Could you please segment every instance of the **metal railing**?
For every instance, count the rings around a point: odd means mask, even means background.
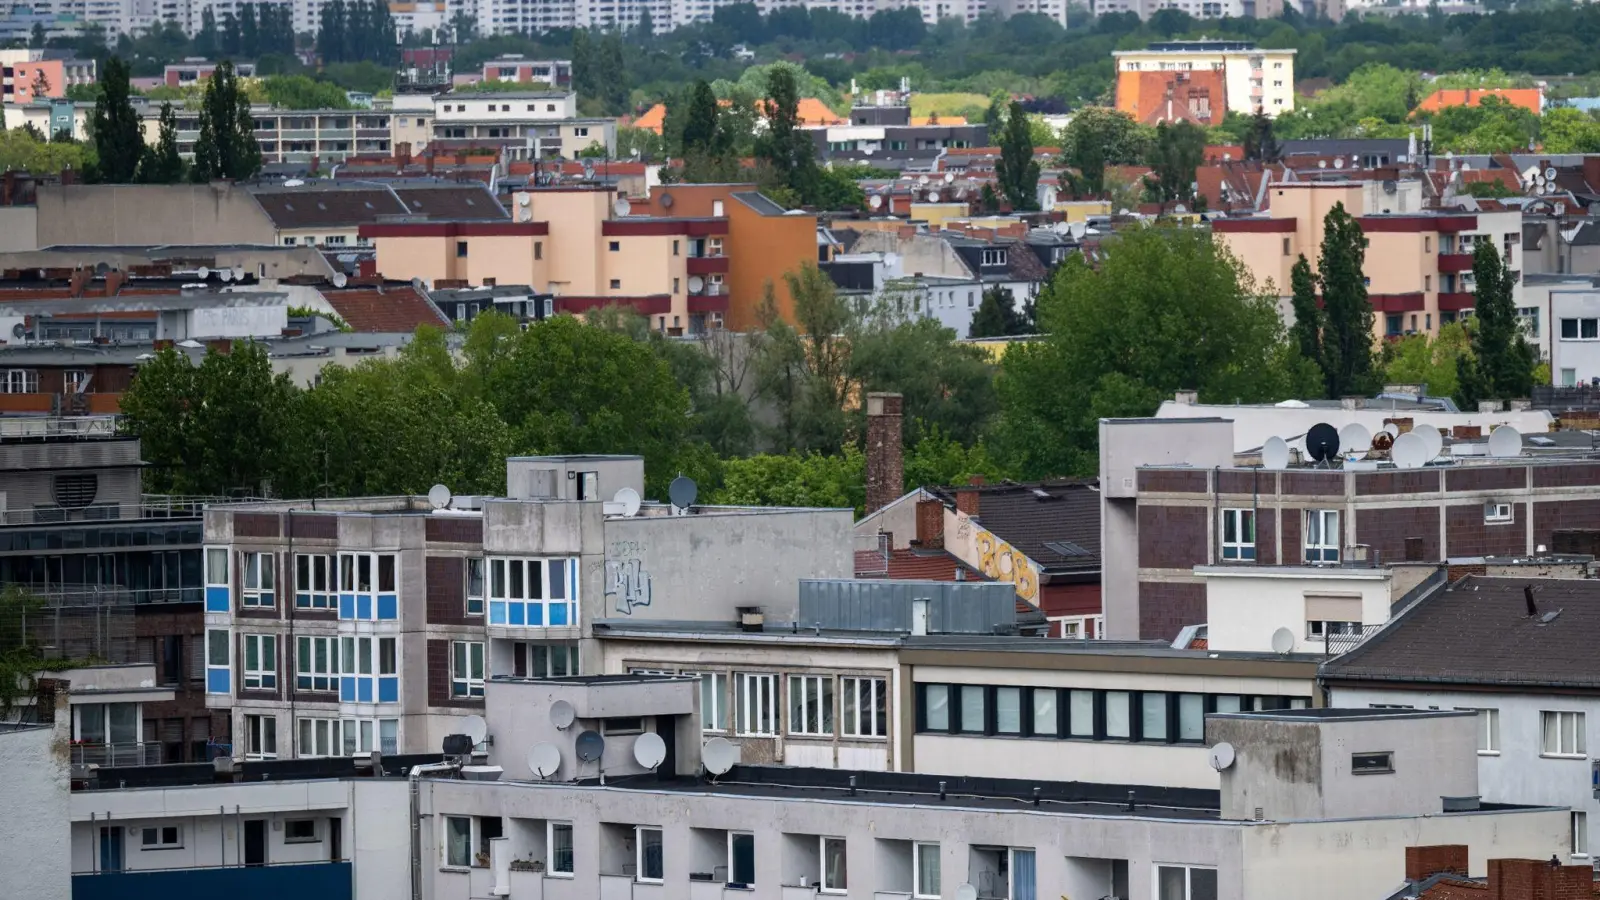
[[[118,585],[62,584],[43,589],[30,588],[24,583],[23,588],[43,600],[45,609],[136,605],[199,602],[204,599],[204,587],[198,584],[186,587],[130,588]]]
[[[116,434],[118,417],[113,415],[92,415],[88,416],[36,416],[0,417],[0,438],[43,438],[67,436],[112,436]]]
[[[96,766],[103,767],[151,766],[162,764],[162,744],[153,742],[117,742],[111,743],[89,742],[72,742],[71,747],[71,764],[76,767]]]
[[[139,502],[91,504],[79,507],[51,506],[39,506],[0,510],[0,526],[17,526],[93,522],[119,522],[155,519],[199,519],[206,505],[257,499],[249,497],[229,498],[167,497],[160,495],[143,495]]]

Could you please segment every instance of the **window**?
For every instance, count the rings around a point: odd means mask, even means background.
[[[318,819],[289,819],[284,821],[284,837],[285,843],[308,843],[320,841],[318,825]]]
[[[674,240],[672,243],[672,256],[680,256],[680,241]]]
[[[1431,236],[1424,235],[1424,253],[1431,253],[1432,251],[1431,245],[1432,241]]]
[[[790,713],[788,729],[791,734],[831,736],[833,732],[833,680],[831,676],[790,676],[789,681],[789,699]]]
[[[1458,708],[1459,711],[1468,711],[1477,713],[1478,725],[1478,754],[1483,755],[1498,755],[1500,751],[1498,710],[1493,708]]]
[[[1105,721],[1104,734],[1106,738],[1114,740],[1132,740],[1131,723],[1131,693],[1123,691],[1106,691],[1105,696]]]
[[[995,733],[1005,735],[1020,735],[1022,731],[1022,689],[1018,687],[997,687],[994,694],[995,716]]]
[[[1567,340],[1592,340],[1600,338],[1600,319],[1588,318],[1581,319],[1563,318],[1561,322],[1561,338]]]
[[[1255,557],[1255,535],[1254,510],[1250,509],[1222,509],[1222,536],[1221,547],[1223,560],[1240,560],[1253,561]]]
[[[547,870],[550,875],[571,877],[574,873],[573,827],[570,822],[551,822],[549,825]]]
[[[843,677],[840,681],[841,727],[842,734],[849,737],[886,737],[887,703],[886,680],[877,678]]]
[[[730,884],[753,885],[756,878],[754,834],[746,832],[730,832],[728,836],[728,876]]]
[[[1540,335],[1540,309],[1536,307],[1524,307],[1517,310],[1518,317],[1527,337],[1537,339]]]
[[[379,637],[378,642],[378,676],[397,676],[397,639],[392,637]]]
[[[1286,257],[1292,255],[1292,240],[1286,237],[1282,239],[1282,255]]]
[[[1363,633],[1364,627],[1360,621],[1307,620],[1307,638],[1320,640],[1333,636],[1347,635],[1352,636],[1358,636]]]
[[[1384,751],[1380,752],[1360,752],[1352,754],[1351,769],[1352,774],[1358,775],[1379,774],[1392,774],[1394,770],[1392,752]]]
[[[1034,688],[1030,690],[1031,713],[1030,735],[1042,737],[1058,737],[1060,730],[1060,719],[1058,709],[1058,690],[1047,688]]]
[[[736,734],[750,736],[775,736],[777,732],[776,695],[776,676],[769,674],[735,673],[736,696],[735,701],[737,717]]]
[[[246,552],[241,554],[242,560],[242,606],[271,608],[274,604],[275,558],[274,553]]]
[[[1218,893],[1216,870],[1180,865],[1158,864],[1156,868],[1156,900],[1216,900]]]
[[[968,733],[982,733],[986,730],[987,708],[987,689],[981,686],[969,685],[957,686],[959,703],[959,730]]]
[[[936,843],[918,843],[913,845],[914,857],[913,869],[915,878],[913,891],[914,897],[920,900],[935,900],[941,896],[941,868],[940,845]]]
[[[1312,563],[1325,562],[1338,562],[1340,558],[1340,547],[1339,512],[1331,509],[1313,510],[1306,511],[1305,550],[1305,560]]]
[[[480,697],[484,696],[484,644],[480,642],[457,641],[452,643],[452,669],[451,696],[455,698]]]
[[[609,279],[609,285],[610,289],[617,290],[621,288],[621,279]]]
[[[466,599],[466,615],[484,615],[484,560],[480,558],[467,558],[465,567],[466,587],[465,593]]]
[[[297,554],[296,562],[295,606],[299,609],[333,609],[337,606],[335,586],[332,578],[333,566],[332,557],[320,554]]]
[[[339,737],[340,723],[338,719],[315,718],[298,718],[299,738],[298,757],[325,757],[338,755],[343,747]]]
[[[1166,741],[1170,740],[1168,696],[1165,692],[1148,692],[1140,695],[1141,713],[1141,739],[1145,741]]]
[[[1581,712],[1541,711],[1542,735],[1541,755],[1555,757],[1583,757],[1586,753],[1585,714]]]
[[[950,730],[951,721],[950,712],[950,686],[930,684],[921,686],[923,703],[921,710],[923,731],[946,732]]]
[[[981,266],[1003,266],[1007,265],[1007,251],[1003,249],[985,249],[982,251],[981,262]]]
[[[1179,694],[1177,704],[1178,724],[1176,737],[1179,742],[1204,742],[1204,713],[1205,697],[1200,694]]]
[[[587,137],[589,134],[589,129],[586,127],[574,127],[574,135],[577,137]]]
[[[295,246],[297,242],[296,237],[290,236],[285,236],[282,240],[284,246]]]
[[[1512,503],[1504,502],[1490,501],[1485,503],[1484,512],[1484,522],[1489,523],[1509,523],[1514,521],[1514,511]]]
[[[1571,855],[1575,857],[1588,857],[1587,842],[1587,832],[1586,813],[1575,811],[1571,813],[1572,843]]]
[[[347,244],[347,238],[343,235],[329,235],[326,239],[325,243],[330,246],[341,246]]]
[[[821,837],[820,842],[820,852],[822,863],[821,891],[825,893],[845,893],[847,889],[847,847],[845,838],[829,837]]]
[[[489,563],[489,589],[488,620],[491,625],[542,627],[564,627],[576,625],[577,566],[569,559],[514,559],[492,558]]]
[[[212,548],[207,550],[206,582],[208,586],[218,586],[225,587],[229,586],[228,551],[224,549]]]
[[[339,659],[339,647],[337,637],[298,636],[296,651],[296,685],[299,690],[318,691],[338,691]]]
[[[142,829],[141,848],[147,850],[177,849],[182,847],[181,834],[181,826],[171,825],[167,826],[146,827]]]
[[[636,830],[636,869],[638,882],[660,883],[664,880],[663,837],[661,828],[640,826]]]
[[[276,639],[274,635],[248,634],[243,636],[244,652],[244,689],[277,690],[276,673],[277,666]]]
[[[468,257],[468,241],[456,241],[456,254],[457,258],[464,258]]]
[[[445,866],[468,868],[471,862],[471,847],[472,825],[470,817],[460,816],[445,816]]]
[[[246,759],[274,759],[277,755],[276,730],[276,715],[245,715]]]

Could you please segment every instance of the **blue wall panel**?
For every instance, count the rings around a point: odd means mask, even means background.
[[[283,900],[294,897],[315,900],[350,900],[353,896],[350,862],[266,866],[89,874],[73,876],[73,900],[170,900],[187,897],[215,897],[230,900]]]

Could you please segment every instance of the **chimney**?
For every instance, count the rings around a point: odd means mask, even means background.
[[[974,476],[970,477],[968,486],[956,489],[956,509],[970,516],[978,516],[980,511],[980,494],[978,489],[984,484],[983,476]]]
[[[903,494],[904,488],[902,433],[902,394],[873,392],[867,396],[867,450],[865,500],[865,508],[868,515],[883,508]]]
[[[1482,427],[1474,425],[1454,425],[1451,430],[1451,435],[1454,440],[1474,440],[1482,437]]]
[[[1431,846],[1414,846],[1405,848],[1405,876],[1408,881],[1415,882],[1440,874],[1455,874],[1466,877],[1468,873],[1468,847],[1464,845],[1435,845]]]
[[[1195,405],[1198,401],[1198,392],[1194,390],[1177,390],[1174,395],[1174,402],[1179,405]]]
[[[1583,156],[1582,171],[1584,180],[1593,192],[1600,183],[1600,157]]]
[[[1488,900],[1520,900],[1524,898],[1547,898],[1551,900],[1586,900],[1593,896],[1593,868],[1588,865],[1562,866],[1558,857],[1547,861],[1527,859],[1492,859],[1488,861]]]
[[[1478,404],[1478,411],[1481,413],[1492,413],[1502,411],[1503,405],[1501,400],[1481,400]]]
[[[1513,399],[1508,401],[1508,406],[1509,410],[1514,412],[1527,411],[1532,408],[1532,400],[1525,398]]]
[[[944,506],[942,502],[934,499],[922,499],[916,503],[916,541],[924,549],[935,550],[944,549],[943,522]]]

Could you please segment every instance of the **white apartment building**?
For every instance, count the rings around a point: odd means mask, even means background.
[[[432,139],[448,141],[483,140],[501,142],[514,158],[575,158],[582,151],[597,143],[613,155],[616,148],[616,121],[612,119],[579,117],[577,110],[577,94],[572,92],[508,92],[479,94],[444,94],[435,98]]]
[[[1252,116],[1259,107],[1272,117],[1294,110],[1294,49],[1262,49],[1249,42],[1212,40],[1154,42],[1143,50],[1113,51],[1119,83],[1132,74],[1151,72],[1218,71],[1223,73],[1228,111]]]

